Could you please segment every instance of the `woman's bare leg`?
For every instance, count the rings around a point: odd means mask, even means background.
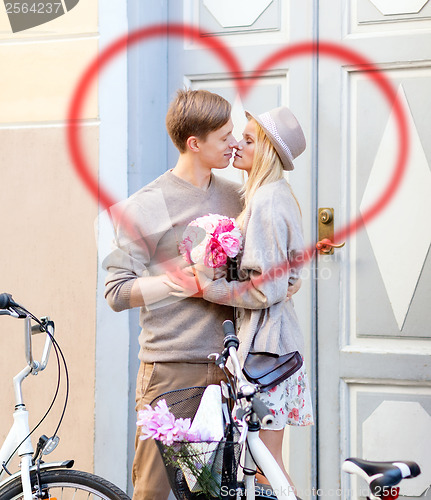
[[[274,457],[287,479],[292,488],[295,495],[297,494],[296,489],[293,483],[284,466],[282,456],[282,450],[283,438],[284,430],[260,430],[259,436],[265,445]],[[256,474],[256,478],[258,483],[265,484],[270,484],[264,475]]]

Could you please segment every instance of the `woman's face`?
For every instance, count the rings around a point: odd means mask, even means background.
[[[244,130],[243,135],[243,139],[239,143],[239,145],[234,157],[233,166],[238,169],[246,171],[248,173],[250,173],[252,166],[253,162],[255,145],[256,137],[256,124],[254,120],[249,120]]]

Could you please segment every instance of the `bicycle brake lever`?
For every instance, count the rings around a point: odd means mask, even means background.
[[[247,435],[248,429],[248,425],[245,419],[246,419],[246,415],[245,414],[241,420],[242,427],[239,439],[238,438],[238,443],[242,445],[243,444],[246,442]]]
[[[207,358],[211,360],[214,360],[214,362],[218,367],[223,368],[225,367],[225,357],[217,353],[212,353],[208,355]]]
[[[9,309],[5,310],[2,310],[0,311],[0,315],[6,315],[11,316],[15,318],[22,319],[26,317],[24,314],[19,312],[14,309]]]
[[[231,396],[231,389],[229,385],[226,382],[222,381],[220,383],[222,394],[226,399],[229,399]]]

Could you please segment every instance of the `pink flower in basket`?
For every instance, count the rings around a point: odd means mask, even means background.
[[[171,445],[175,441],[185,441],[183,440],[193,441],[198,437],[189,434],[191,419],[184,419],[180,418],[176,419],[167,406],[165,400],[160,400],[154,409],[150,405],[146,405],[146,410],[139,411],[137,425],[141,427],[141,434],[140,439],[144,440],[151,438],[159,440],[166,445]]]
[[[141,427],[141,434],[140,439],[145,440],[151,438],[155,439],[163,443],[162,457],[166,466],[180,467],[183,473],[191,492],[202,492],[202,496],[207,498],[219,495],[221,484],[221,470],[220,465],[224,449],[220,444],[224,434],[223,416],[221,404],[221,393],[220,386],[209,385],[203,394],[192,424],[190,419],[176,418],[171,412],[167,405],[166,400],[162,399],[153,407],[146,405],[145,410],[139,411],[137,425]]]
[[[226,265],[228,257],[232,258],[237,256],[242,247],[242,235],[234,219],[215,214],[209,214],[206,216],[200,217],[190,223],[184,232],[182,241],[179,247],[180,252],[189,264],[196,263],[200,263],[212,268],[216,268]]]

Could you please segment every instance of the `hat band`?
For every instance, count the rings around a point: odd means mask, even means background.
[[[286,153],[293,163],[294,158],[287,144],[283,140],[278,133],[277,129],[276,124],[271,116],[269,112],[267,112],[260,115],[259,116],[260,119],[265,128],[270,132],[280,145],[285,153]]]

